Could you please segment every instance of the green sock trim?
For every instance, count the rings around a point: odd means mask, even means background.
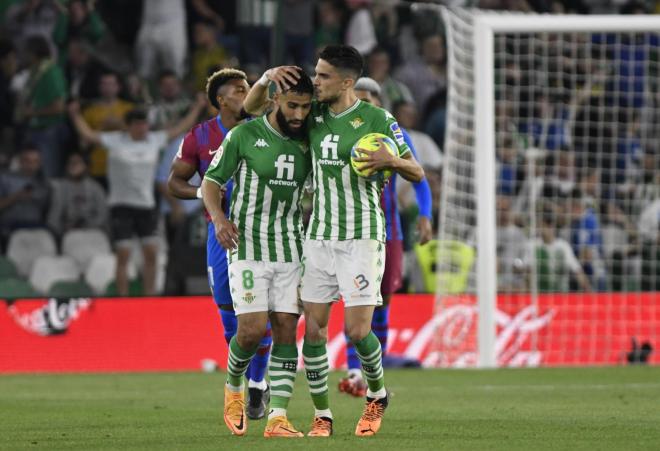
[[[384,377],[382,365],[382,353],[380,343],[378,339],[371,330],[368,335],[354,344],[359,359],[360,359],[367,384],[372,392],[378,391],[384,387]]]
[[[239,346],[235,335],[231,340],[229,346],[229,350],[227,370],[227,381],[231,386],[240,387],[243,383],[243,377],[247,370],[250,361],[256,352],[256,348],[251,351],[246,351]]]
[[[325,410],[329,409],[329,397],[327,381],[329,366],[327,356],[326,342],[312,343],[304,340],[302,352],[305,365],[305,372],[308,382],[310,390],[310,394],[314,405],[317,410]]]
[[[270,386],[271,390],[270,407],[275,408],[287,409],[292,394],[296,376],[297,369],[298,353],[296,345],[290,345],[276,344],[272,346],[269,368]]]
[[[326,345],[326,341],[322,341],[317,343],[311,343],[304,339],[302,350],[303,356],[316,357],[322,356],[327,353]]]
[[[296,344],[285,345],[287,344],[273,344],[271,351],[271,355],[281,359],[290,359],[294,358],[297,359],[298,355],[298,350]]]
[[[252,350],[245,350],[239,346],[237,339],[235,334],[230,341],[230,349],[233,354],[239,359],[244,360],[251,359],[255,355],[258,345]]]
[[[371,354],[377,350],[380,346],[380,342],[372,330],[363,339],[357,342],[354,342],[355,349],[362,355],[367,355]]]

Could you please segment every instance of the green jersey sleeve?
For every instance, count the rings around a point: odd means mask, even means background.
[[[229,180],[231,180],[238,169],[242,158],[240,154],[240,132],[236,133],[238,129],[229,131],[224,139],[221,146],[217,151],[206,172],[204,178],[224,187]]]

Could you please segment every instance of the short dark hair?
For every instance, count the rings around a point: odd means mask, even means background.
[[[127,125],[129,125],[134,122],[139,121],[146,121],[148,116],[146,110],[142,108],[138,107],[132,109],[125,114],[124,118]]]
[[[354,47],[346,45],[328,45],[319,53],[319,58],[324,60],[334,67],[349,74],[356,80],[361,76],[364,65],[364,61],[362,56]]]
[[[207,79],[206,90],[207,97],[212,106],[219,110],[220,108],[216,98],[218,90],[226,83],[231,80],[240,79],[247,81],[247,75],[241,70],[230,68],[226,68],[215,72]]]
[[[282,92],[286,93],[291,91],[300,94],[314,94],[314,88],[313,83],[310,77],[302,70],[298,68],[299,77],[296,84],[289,87]]]

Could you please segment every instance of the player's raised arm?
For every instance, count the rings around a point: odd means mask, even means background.
[[[286,90],[297,82],[299,76],[298,71],[302,70],[296,66],[280,66],[274,68],[268,69],[257,82],[253,85],[244,101],[243,108],[247,113],[255,116],[263,113],[270,102],[268,95],[269,86],[271,82],[275,83],[278,91]]]
[[[195,102],[186,116],[174,125],[166,130],[169,141],[184,133],[192,127],[194,126],[199,116],[206,107],[206,97],[203,93],[198,93]]]

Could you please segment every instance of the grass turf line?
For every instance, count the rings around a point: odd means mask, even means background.
[[[221,413],[223,374],[183,373],[0,376],[0,449],[88,450],[93,449],[215,449],[301,450],[309,448],[354,450],[455,449],[639,450],[660,448],[660,368],[636,367],[609,368],[537,369],[476,371],[466,370],[386,370],[387,387],[394,393],[380,432],[376,437],[359,438],[352,435],[364,401],[338,393],[335,386],[342,373],[333,373],[330,378],[331,404],[335,418],[335,435],[330,439],[263,439],[264,421],[250,421],[246,437],[232,437],[222,422]],[[305,432],[309,429],[313,410],[302,372],[298,378],[288,414],[294,425]]]

